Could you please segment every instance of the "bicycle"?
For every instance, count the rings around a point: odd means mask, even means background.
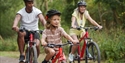
[[[26,55],[25,54],[26,58],[25,61],[26,59],[25,63],[37,63],[37,55],[36,42],[32,41],[34,40],[34,33],[36,32],[40,32],[38,33],[42,34],[42,30],[37,30],[35,31],[31,30],[27,30],[25,28],[21,29],[18,31],[22,32],[26,31],[29,32],[29,38],[24,40],[28,40],[26,41],[27,47],[25,51]]]
[[[62,47],[66,45],[71,44],[71,42],[69,40],[67,43],[61,44],[47,44],[47,47],[53,48],[56,47],[58,48],[58,53],[54,56],[52,58],[49,62],[50,63],[57,63],[55,62],[62,63],[66,63],[62,61],[66,59],[62,58],[63,56],[63,51]]]
[[[82,42],[83,41],[84,42],[82,46],[80,46],[80,44],[78,44],[78,50],[77,50],[77,53],[76,56],[74,57],[73,62],[77,61],[78,63],[80,63],[80,61],[85,60],[85,63],[88,63],[88,60],[92,60],[92,63],[100,63],[101,60],[101,56],[100,56],[100,50],[96,42],[93,41],[92,38],[89,37],[89,33],[88,30],[93,29],[95,30],[99,29],[98,27],[79,27],[75,29],[80,30],[80,29],[85,29],[85,35],[80,38],[79,38],[79,42]],[[70,46],[70,49],[69,52],[71,52],[72,45]],[[85,53],[85,59],[83,58]],[[79,48],[82,47],[82,49]],[[71,61],[69,63],[72,63]],[[84,53],[84,52],[86,52]]]

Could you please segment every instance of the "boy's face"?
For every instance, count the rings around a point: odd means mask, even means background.
[[[60,23],[61,18],[59,17],[61,16],[55,15],[51,17],[51,21],[50,24],[56,27],[58,27]]]

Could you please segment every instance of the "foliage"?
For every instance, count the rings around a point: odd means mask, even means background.
[[[22,1],[14,0],[13,2],[10,0],[6,0],[6,3],[4,0],[0,0],[1,5],[0,3],[0,10],[1,8],[0,13],[0,35],[5,38],[6,36],[6,38],[12,36],[14,33],[11,29],[14,18],[15,15],[18,9],[22,7]],[[14,5],[13,6],[13,4],[14,4]]]
[[[14,37],[12,37],[4,40],[0,40],[0,51],[17,51],[18,49],[16,39],[15,41]]]
[[[98,43],[99,47],[100,47],[102,60],[107,60],[108,63],[112,63],[116,61],[117,60],[119,60],[125,58],[125,52],[124,54],[125,50],[125,46],[124,48],[125,41],[124,40],[125,35],[123,34],[124,32],[121,28],[117,28],[117,29],[106,30],[102,30],[101,32],[98,31],[93,34],[89,35],[92,36],[94,40]]]

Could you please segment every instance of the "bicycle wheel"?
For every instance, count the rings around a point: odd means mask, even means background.
[[[87,60],[90,60],[86,63],[90,62],[88,63],[100,63],[101,59],[100,52],[100,50],[96,42],[90,42],[88,45],[88,52],[87,56],[88,56]]]
[[[30,51],[30,47],[27,47],[26,52],[26,62],[24,63],[29,63],[29,59]]]
[[[26,63],[37,63],[37,51],[35,46],[31,46],[33,47],[28,49],[30,50],[27,51],[26,58],[26,60],[27,58]]]

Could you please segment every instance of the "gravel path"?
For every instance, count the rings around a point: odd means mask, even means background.
[[[0,63],[18,63],[18,59],[15,58],[5,57],[0,56]]]

